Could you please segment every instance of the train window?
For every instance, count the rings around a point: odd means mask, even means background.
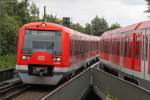
[[[132,40],[130,41],[129,50],[129,57],[131,57],[132,53]]]
[[[121,37],[120,40],[120,56],[124,56],[122,55],[123,53],[123,41]]]
[[[28,54],[30,54],[36,51],[46,51],[52,53],[50,54],[59,55],[61,54],[61,33],[57,31],[43,31],[39,30],[41,31],[37,30],[26,30],[25,33],[23,48],[23,53]]]
[[[121,56],[124,56],[124,38],[122,36],[121,41]]]
[[[113,39],[111,39],[111,56],[113,53]]]
[[[127,48],[128,44],[127,43],[127,39],[125,37],[124,48],[124,55],[126,58],[127,54]]]
[[[115,55],[117,55],[117,48],[118,42],[116,38],[115,41],[115,49],[114,47],[115,51]]]
[[[72,39],[70,37],[70,44],[69,53],[71,57],[72,55]]]
[[[148,38],[147,34],[145,35],[143,35],[143,47],[142,52],[143,50],[142,55],[143,55],[142,58],[143,60],[147,60],[147,56],[148,48]],[[145,32],[146,33],[144,30],[143,33]]]
[[[70,46],[71,51],[69,52],[71,52],[71,56],[73,56],[74,45],[72,44],[74,44],[73,41],[73,37],[71,37],[71,39],[70,43],[71,41]]]
[[[75,52],[74,54],[75,50],[75,46],[74,35],[72,38],[72,56],[74,56]]]
[[[145,60],[147,60],[147,58],[148,52],[147,54],[148,50],[148,35],[146,35],[145,40],[145,48],[146,46],[145,50],[146,48],[145,53]]]
[[[139,58],[140,54],[140,38],[137,38],[136,41],[136,52],[135,57],[138,58]]]
[[[119,57],[120,53],[120,40],[118,38],[118,42],[117,47],[118,45],[117,50],[117,54]]]
[[[114,40],[112,38],[112,56],[114,53]]]

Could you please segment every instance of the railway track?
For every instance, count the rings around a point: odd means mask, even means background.
[[[0,100],[6,100],[10,99],[15,96],[21,93],[30,87],[29,85],[26,85],[22,83],[22,82],[18,80],[18,81],[15,82],[10,84],[6,85],[0,87]]]
[[[0,88],[0,100],[38,100],[42,98],[42,97],[46,95],[57,87],[58,86],[48,86],[34,85],[30,85],[24,84],[19,80],[17,80],[8,84],[1,85]]]
[[[34,85],[32,86],[22,93],[10,99],[13,100],[39,100],[44,97],[44,96],[48,94],[55,89],[56,89],[56,86],[46,86]]]
[[[12,82],[7,82],[4,84],[0,85],[0,100],[39,100],[51,92],[59,86],[67,81],[68,80],[65,80],[59,83],[59,84],[55,86],[51,86],[35,85],[31,85],[23,84],[21,81],[17,79],[18,80],[10,81]]]
[[[21,83],[21,80],[19,79],[13,79],[15,80],[7,81],[0,82],[0,90],[14,85],[17,84]]]
[[[56,86],[51,86],[35,85],[30,85],[24,84],[19,80],[14,81],[9,83],[10,84],[6,84],[2,86],[0,86],[0,100],[39,100],[54,90],[58,87],[65,83],[66,82],[70,80],[71,79],[66,79],[68,80],[63,80]],[[79,74],[86,69],[82,69],[78,71],[77,71],[76,75],[75,75],[72,77],[70,78],[72,78]]]

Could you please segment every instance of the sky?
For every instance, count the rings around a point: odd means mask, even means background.
[[[70,17],[71,19],[71,21],[80,23],[82,25],[86,25],[84,24],[88,23],[97,15],[106,19],[109,24],[110,25],[117,22],[118,23],[122,25],[120,26],[124,26],[139,22],[141,21],[148,20],[148,14],[144,12],[147,8],[147,2],[144,0],[30,0],[30,4],[32,2],[34,2],[40,10],[40,15],[42,16],[44,11],[43,10],[44,6],[46,6],[46,13],[55,15],[60,18],[65,17]]]

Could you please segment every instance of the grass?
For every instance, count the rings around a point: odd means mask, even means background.
[[[5,69],[15,68],[15,66],[16,60],[15,55],[11,55],[13,54],[9,55],[0,56],[0,70],[7,70]]]
[[[110,94],[109,92],[105,94],[105,100],[118,100],[117,97],[112,96],[111,93]]]

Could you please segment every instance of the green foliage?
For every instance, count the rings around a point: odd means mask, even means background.
[[[0,70],[12,68],[14,68],[15,64],[15,55],[6,55],[4,56],[0,56]]]
[[[55,16],[51,15],[53,14],[49,15],[47,13],[45,21],[46,20],[48,22],[60,24],[62,24],[62,19],[58,18],[56,17],[58,16]],[[44,15],[42,20],[44,21]]]
[[[121,27],[120,24],[116,23],[115,23],[111,25],[109,29],[110,30],[116,29]]]
[[[147,6],[148,6],[146,11],[144,12],[149,13],[150,13],[150,0],[144,0],[147,2]],[[149,15],[149,17],[150,17],[150,16]]]
[[[39,18],[39,8],[34,4],[36,3],[32,3],[30,7],[29,6],[30,10],[29,9],[30,16],[29,20],[30,18],[30,22],[34,22],[41,21]]]
[[[79,24],[80,23],[74,23],[76,24],[72,23],[70,27],[71,28],[80,32],[83,32],[84,34],[85,30],[84,27]]]
[[[91,21],[92,27],[92,31],[93,35],[98,35],[98,36],[102,35],[102,33],[108,30],[108,24],[106,20],[106,18],[105,20],[102,16],[101,18],[98,16],[97,16]]]
[[[85,33],[90,34],[88,35],[92,35],[92,25],[90,23],[86,23],[88,24],[85,24]]]
[[[39,8],[36,8],[38,7],[34,4],[36,3],[32,3],[30,7],[31,11],[30,9],[30,15],[34,17],[38,17],[39,15]]]
[[[26,23],[39,20],[38,13],[39,13],[39,9],[37,8],[35,4],[29,5],[29,0],[24,0],[21,2],[20,3],[16,0],[0,0],[0,55],[5,55],[9,53],[15,53],[16,51],[16,46],[17,34],[19,27]],[[29,8],[31,9],[28,9]],[[32,17],[33,16],[35,17]]]
[[[17,23],[16,22],[13,17],[10,17],[6,15],[2,18],[2,25],[1,23],[2,27],[2,28],[0,32],[1,32],[1,55],[5,55],[9,53],[14,53],[16,50],[16,39],[17,31],[19,27]]]

